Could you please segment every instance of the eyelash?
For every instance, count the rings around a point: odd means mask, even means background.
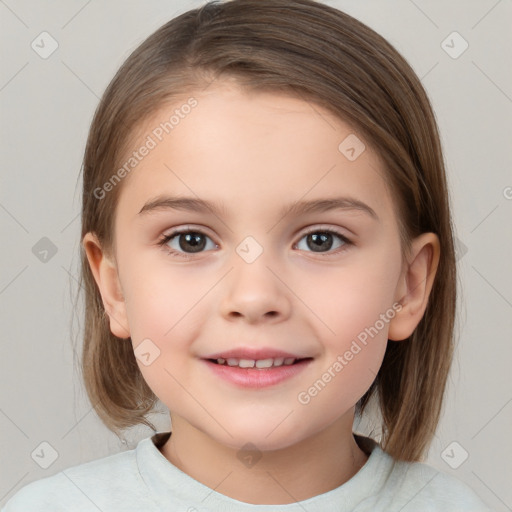
[[[208,235],[199,229],[178,229],[162,237],[158,242],[158,246],[162,247],[170,256],[187,260],[193,259],[194,255],[193,253],[185,253],[174,250],[165,245],[177,236],[191,233],[203,235],[211,239]],[[331,229],[314,228],[302,234],[300,240],[309,235],[314,233],[331,234],[337,236],[344,244],[334,252],[319,253],[314,253],[314,251],[308,251],[323,257],[326,257],[341,253],[351,245],[355,245],[347,237],[338,231]],[[200,251],[195,254],[202,254]]]

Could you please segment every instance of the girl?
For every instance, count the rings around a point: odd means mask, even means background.
[[[448,194],[439,136],[429,100],[414,72],[390,44],[366,26],[338,10],[310,0],[235,0],[209,3],[173,19],[148,38],[123,64],[102,98],[91,127],[84,159],[82,229],[82,275],[86,301],[83,373],[90,400],[104,423],[118,435],[128,427],[142,423],[156,430],[147,418],[159,399],[169,409],[172,429],[142,440],[135,449],[67,469],[26,486],[7,503],[5,512],[36,510],[169,511],[480,511],[489,510],[466,485],[420,462],[436,430],[453,349],[456,277]],[[370,413],[380,413],[380,441],[353,433],[354,419]]]

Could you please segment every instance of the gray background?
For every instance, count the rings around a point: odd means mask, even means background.
[[[80,191],[79,172],[88,129],[99,97],[122,62],[141,41],[173,16],[204,3],[197,1],[69,1],[0,0],[2,64],[0,83],[1,127],[1,168],[0,222],[2,230],[0,293],[2,336],[0,422],[1,463],[0,504],[25,485],[74,465],[134,447],[140,439],[153,433],[147,428],[132,428],[124,445],[102,425],[89,404],[75,369],[72,339],[81,333],[80,307],[73,315],[72,302],[77,286],[80,222]],[[459,343],[451,375],[444,414],[426,462],[466,482],[496,511],[512,510],[512,440],[512,395],[510,372],[512,349],[512,310],[511,233],[512,189],[510,125],[512,107],[511,40],[512,3],[508,0],[456,1],[426,0],[372,1],[331,0],[327,3],[355,16],[388,39],[407,59],[422,80],[435,109],[444,145],[457,236],[460,279]],[[44,60],[30,45],[45,30],[59,43],[56,51]],[[152,418],[159,430],[170,429],[165,413]],[[446,39],[455,30],[470,46],[460,55],[464,42],[456,36]]]

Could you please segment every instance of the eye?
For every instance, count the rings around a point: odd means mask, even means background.
[[[158,243],[167,253],[173,257],[191,259],[193,254],[201,253],[209,249],[214,249],[218,247],[211,239],[210,237],[200,230],[187,228],[188,229],[175,230],[161,238]],[[341,233],[332,229],[327,229],[315,228],[304,234],[296,245],[297,249],[318,253],[327,256],[338,253],[344,250],[353,243]],[[302,240],[305,240],[305,244],[301,244]],[[208,241],[212,243],[208,248]],[[331,249],[339,249],[337,252]]]
[[[207,240],[209,240],[213,246],[212,248],[216,248],[217,246],[206,234],[198,230],[185,229],[181,230],[176,230],[164,236],[158,243],[163,248],[171,255],[188,259],[188,254],[194,254],[202,252],[206,247],[208,245]]]
[[[297,248],[301,250],[306,250],[307,252],[326,253],[329,255],[333,253],[332,249],[339,249],[343,250],[347,248],[347,246],[352,245],[352,242],[341,233],[335,230],[329,229],[323,229],[315,228],[317,229],[311,230],[304,235],[297,244]],[[300,246],[303,239],[305,242],[301,248]],[[336,244],[335,238],[336,238],[340,241]],[[308,252],[307,247],[312,250]],[[334,253],[341,252],[339,251],[335,251]]]

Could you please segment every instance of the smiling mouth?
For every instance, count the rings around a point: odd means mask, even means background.
[[[255,390],[267,388],[278,385],[286,380],[296,378],[313,362],[313,357],[285,357],[281,354],[276,354],[276,357],[261,359],[238,358],[230,357],[224,357],[204,358],[203,360],[214,375],[241,389]]]
[[[301,362],[314,359],[310,357],[306,358],[295,358],[291,357],[287,358],[281,357],[276,358],[260,359],[257,360],[253,359],[229,358],[207,359],[209,361],[218,365],[222,366],[235,367],[233,368],[257,369],[261,370],[275,368],[285,366],[291,366]]]

